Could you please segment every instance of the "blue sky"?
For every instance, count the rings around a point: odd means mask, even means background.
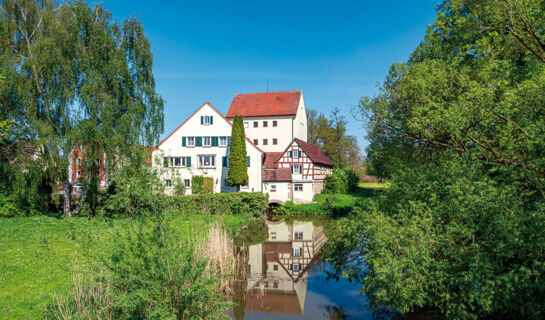
[[[350,116],[362,96],[374,95],[392,63],[406,61],[410,54],[423,38],[427,27],[433,21],[438,0],[398,1],[388,0],[376,1],[260,1],[174,1],[106,0],[101,2],[118,20],[130,17],[140,18],[152,47],[157,92],[165,99],[165,130],[161,138],[165,137],[203,103],[208,101],[225,115],[235,93],[266,92],[268,80],[270,91],[303,89],[306,107],[328,114],[337,106],[349,121],[349,133],[357,137],[362,150],[367,144],[361,124]]]

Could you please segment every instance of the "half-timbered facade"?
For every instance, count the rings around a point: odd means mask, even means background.
[[[84,153],[84,147],[81,143],[73,149],[71,153],[69,158],[68,177],[70,183],[76,186],[80,185],[87,177],[87,175],[93,174],[98,179],[99,183],[99,187],[106,187],[107,185],[106,177],[105,172],[105,158],[104,154],[100,159],[95,159],[98,163],[98,168],[92,173],[86,166],[86,162],[90,161],[90,159],[87,159]]]

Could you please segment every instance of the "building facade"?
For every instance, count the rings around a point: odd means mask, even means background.
[[[172,192],[177,183],[184,185],[187,194],[191,194],[191,179],[195,174],[212,178],[214,182],[214,192],[232,192],[239,191],[267,193],[271,202],[282,203],[289,200],[299,203],[311,202],[315,194],[321,191],[325,175],[332,173],[333,164],[319,148],[307,143],[307,119],[302,91],[283,91],[266,93],[241,94],[235,95],[226,118],[208,102],[204,104],[158,145],[152,153],[152,164],[164,181],[168,192]],[[245,128],[249,184],[238,189],[227,184],[229,150],[232,121],[236,115],[242,115]]]

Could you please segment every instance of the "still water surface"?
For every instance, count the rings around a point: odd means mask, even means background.
[[[291,224],[284,222],[271,222],[267,221],[268,237],[264,242],[240,248],[245,252],[246,275],[242,281],[237,300],[238,306],[229,312],[231,317],[238,320],[271,319],[359,319],[396,318],[388,314],[379,315],[369,310],[367,298],[359,293],[358,287],[344,280],[327,279],[327,270],[331,271],[329,265],[320,260],[319,251],[327,240],[322,226],[318,226],[311,222],[296,221]]]

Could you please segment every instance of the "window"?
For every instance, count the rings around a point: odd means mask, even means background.
[[[203,137],[203,146],[211,146],[211,137]]]
[[[277,145],[278,143],[277,139],[275,137],[272,141],[273,145]]]
[[[172,183],[171,179],[166,179],[166,186],[167,188],[171,188],[172,187]]]
[[[215,156],[211,155],[202,155],[200,156],[199,157],[199,163],[200,167],[215,167]]]
[[[263,139],[263,145],[268,145],[268,139]]]
[[[258,122],[256,121],[253,122],[253,127],[256,128],[258,127]]]
[[[273,282],[273,286],[274,288],[278,288],[279,285],[278,282]]]
[[[303,239],[303,232],[296,232],[294,233],[294,237],[296,240],[300,240]]]
[[[250,167],[250,156],[247,156],[246,160],[247,164],[247,167]]]
[[[302,166],[300,165],[293,165],[291,166],[292,172],[292,174],[302,174]]]
[[[276,185],[271,185],[270,188],[271,193],[272,192],[276,192]]]
[[[222,166],[224,167],[228,167],[228,158],[227,156],[223,156],[222,159]]]
[[[295,158],[299,158],[299,152],[297,151],[292,151],[292,157]]]
[[[270,236],[271,240],[272,238],[273,240],[277,238],[277,236],[276,232],[271,232]]]
[[[190,179],[184,179],[184,186],[185,188],[189,188],[190,186]]]
[[[255,145],[258,145],[258,139],[254,139],[253,142]]]
[[[226,136],[221,136],[223,137],[219,137],[219,146],[227,146],[228,140]]]
[[[299,264],[296,263],[292,265],[294,266],[292,267],[293,271],[297,272],[298,270],[299,272]]]
[[[246,128],[250,127],[249,126],[248,122],[244,122],[244,127]]]
[[[188,147],[192,147],[195,146],[195,137],[187,137],[187,145]]]
[[[294,248],[293,249],[293,256],[296,257],[300,257],[301,255],[301,248],[296,248],[298,247]]]
[[[273,267],[273,271],[278,271],[278,264],[274,264]]]
[[[263,121],[263,127],[268,127],[268,122],[267,121]]]
[[[204,116],[203,119],[203,124],[208,125],[213,124],[213,117],[211,116]]]
[[[82,171],[78,170],[76,172],[76,177],[78,180],[81,176],[81,172]]]
[[[267,288],[269,287],[268,281],[264,281],[264,287]]]
[[[294,189],[297,193],[297,191],[303,191],[303,184],[296,184],[294,185]]]
[[[224,187],[226,188],[230,188],[230,186],[227,179],[224,179]]]
[[[273,121],[272,124],[273,127],[277,127],[277,121]]]
[[[77,166],[81,165],[81,159],[80,158],[76,158],[76,165],[79,165]]]
[[[187,157],[170,157],[170,167],[184,167],[188,166],[188,162]]]

